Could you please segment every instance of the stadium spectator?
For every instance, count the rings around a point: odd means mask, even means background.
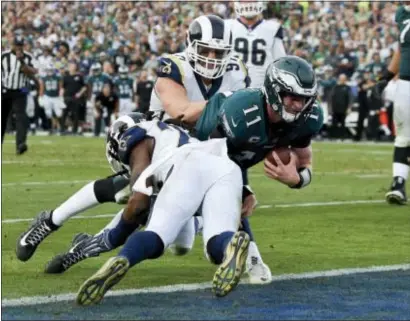
[[[149,108],[150,99],[152,90],[153,90],[154,83],[153,81],[148,79],[148,74],[146,71],[142,71],[138,81],[136,85],[137,86],[135,91],[136,95],[136,102],[138,107],[137,110],[139,112],[145,113]]]
[[[64,76],[62,82],[64,102],[66,106],[62,116],[60,128],[61,134],[64,134],[66,125],[67,116],[70,115],[72,126],[72,134],[77,134],[79,125],[82,132],[82,124],[85,119],[85,99],[87,88],[84,78],[78,71],[78,67],[76,62],[72,61],[68,63],[68,74]]]
[[[338,82],[333,89],[330,95],[332,115],[332,120],[331,137],[338,139],[344,139],[348,138],[348,134],[345,125],[345,121],[348,110],[350,108],[352,101],[352,96],[350,87],[346,84],[347,80],[347,76],[344,74],[340,74],[338,78]]]

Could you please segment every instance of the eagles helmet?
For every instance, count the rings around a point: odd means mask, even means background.
[[[121,65],[118,70],[119,72],[120,77],[122,78],[126,78],[128,76],[129,68],[125,65]]]
[[[247,2],[234,1],[234,7],[235,11],[238,16],[242,16],[246,18],[252,18],[256,16],[261,13],[264,9],[264,5],[263,1],[245,1]]]
[[[289,123],[293,122],[299,119],[301,115],[309,113],[316,99],[317,93],[317,83],[314,70],[310,64],[305,60],[296,56],[284,56],[272,62],[268,67],[265,76],[263,90],[268,104],[281,116],[283,120]],[[302,102],[301,108],[296,109],[290,106],[286,106],[285,98],[298,99]]]
[[[197,18],[191,23],[187,32],[186,43],[186,53],[191,66],[193,68],[194,72],[208,79],[215,79],[221,77],[224,73],[233,53],[232,46],[232,35],[230,29],[225,25],[224,20],[214,15],[204,15]],[[214,57],[209,57],[210,52],[214,52]]]
[[[90,68],[92,76],[93,75],[97,75],[101,73],[102,71],[102,67],[100,63],[98,62],[94,63],[93,63]]]
[[[135,112],[125,115],[121,116],[116,120],[113,123],[110,127],[107,133],[106,150],[106,156],[109,163],[114,173],[124,172],[123,175],[128,176],[128,168],[123,165],[120,159],[119,154],[119,146],[121,137],[124,132],[130,128],[134,126],[140,122],[146,119],[145,115],[141,113]]]

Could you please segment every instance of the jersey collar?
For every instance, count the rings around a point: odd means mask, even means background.
[[[220,88],[222,83],[223,77],[223,76],[213,80],[210,88],[208,92],[201,78],[198,74],[194,72],[194,75],[196,79],[198,85],[205,100],[207,100],[211,98]]]
[[[237,17],[237,21],[241,24],[249,31],[253,31],[258,25],[262,23],[264,19],[262,19],[258,21],[254,24],[251,26],[249,26],[245,24],[238,18]]]

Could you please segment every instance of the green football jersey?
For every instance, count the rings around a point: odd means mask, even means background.
[[[399,77],[406,80],[410,80],[410,11],[405,10],[404,6],[400,6],[396,11],[395,20],[398,26],[400,32],[399,37],[399,43],[401,54],[399,74]]]
[[[116,92],[120,99],[131,99],[133,95],[133,81],[132,79],[128,77],[124,78],[119,77],[115,79],[114,84]]]
[[[41,77],[44,85],[44,94],[50,97],[58,97],[59,95],[59,83],[61,79],[58,75],[47,75],[43,77]]]
[[[96,96],[97,95],[102,92],[102,91],[104,84],[108,83],[112,83],[111,78],[106,74],[102,73],[98,75],[93,75],[88,78],[87,83],[88,84],[90,85],[92,90],[92,94]]]
[[[307,118],[301,119],[293,124],[282,121],[277,123],[269,123],[266,100],[262,91],[255,88],[249,88],[234,92],[220,93],[212,97],[208,102],[195,127],[195,136],[202,141],[213,137],[226,137],[228,142],[228,152],[231,158],[240,165],[242,169],[246,169],[260,162],[274,148],[288,146],[301,148],[309,146],[311,140],[321,129],[323,122],[323,112],[320,106],[316,103]]]

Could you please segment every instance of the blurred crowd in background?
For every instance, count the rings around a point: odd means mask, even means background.
[[[232,2],[185,2],[181,1],[149,2],[102,2],[96,1],[62,2],[2,2],[2,51],[8,48],[16,31],[22,33],[26,40],[25,49],[37,59],[40,75],[45,73],[46,65],[51,62],[62,75],[66,72],[70,61],[76,61],[83,76],[88,76],[93,62],[100,62],[105,73],[113,77],[117,74],[120,65],[129,66],[129,73],[138,83],[141,71],[145,70],[144,77],[151,81],[155,81],[156,58],[165,53],[175,53],[184,50],[186,30],[193,19],[203,14],[216,14],[223,18],[236,18]],[[348,125],[351,111],[355,111],[355,123],[361,110],[367,116],[375,115],[385,131],[380,133],[380,126],[367,133],[368,139],[377,139],[391,136],[392,126],[380,120],[380,110],[389,112],[389,96],[372,91],[372,86],[387,66],[397,45],[398,32],[394,22],[394,17],[398,2],[344,1],[337,2],[307,1],[277,2],[267,2],[263,14],[265,19],[279,19],[285,28],[284,44],[288,53],[302,56],[312,63],[320,80],[320,94],[329,115],[344,113]],[[348,136],[352,134],[359,140],[356,127],[354,132],[340,132],[331,134],[328,130],[325,135]],[[344,95],[343,86],[349,86],[347,103],[340,103],[339,95]],[[44,126],[39,120],[42,110],[35,112],[33,127]],[[337,117],[330,117],[335,123]]]

